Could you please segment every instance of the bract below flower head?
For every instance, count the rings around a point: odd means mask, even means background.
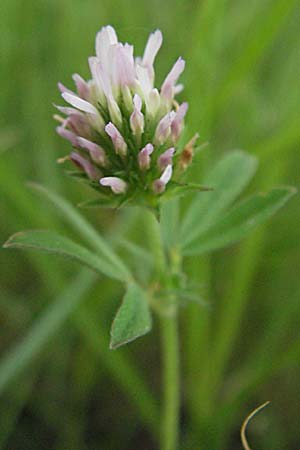
[[[174,185],[178,188],[177,176],[182,172],[180,164],[180,150],[177,146],[184,127],[184,120],[188,107],[187,103],[178,104],[174,97],[183,89],[182,85],[177,83],[186,65],[182,57],[178,58],[159,89],[154,86],[155,76],[154,64],[156,56],[162,44],[162,34],[158,29],[150,35],[142,57],[134,57],[133,45],[119,42],[116,32],[111,26],[105,26],[97,33],[95,55],[89,58],[91,78],[87,81],[77,74],[73,75],[76,93],[65,87],[61,82],[58,86],[62,96],[68,106],[56,106],[65,117],[56,116],[61,123],[57,130],[58,134],[69,142],[73,147],[69,158],[81,171],[81,176],[105,197],[115,200],[116,195],[120,197],[120,203],[142,203],[148,206],[157,206],[167,191],[171,192]]]

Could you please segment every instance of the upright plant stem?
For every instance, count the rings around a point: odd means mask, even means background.
[[[161,316],[161,339],[162,353],[163,375],[163,408],[161,426],[161,450],[176,450],[178,446],[179,430],[180,389],[179,362],[179,350],[178,327],[177,312],[168,316]]]
[[[162,386],[163,398],[160,438],[160,450],[177,450],[179,437],[180,386],[179,365],[179,340],[178,331],[177,298],[173,295],[166,297],[160,306],[159,315],[161,331]],[[155,280],[165,289],[172,288],[172,277],[179,269],[181,259],[175,249],[169,254],[169,261],[167,261],[162,233],[161,225],[153,214],[149,214],[146,218],[146,224],[150,240],[150,244],[155,263]]]

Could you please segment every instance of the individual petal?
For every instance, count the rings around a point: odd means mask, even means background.
[[[146,106],[147,112],[151,118],[154,118],[156,115],[159,109],[161,104],[161,100],[160,95],[157,89],[155,88],[151,90],[147,98],[146,99]]]
[[[73,95],[77,95],[76,94],[65,86],[65,85],[60,82],[58,82],[57,86],[61,93],[67,92]]]
[[[133,97],[134,110],[130,117],[130,125],[132,132],[135,136],[140,137],[141,135],[144,131],[144,116],[142,112],[141,111],[142,105],[142,101],[139,95],[135,93],[134,99]]]
[[[177,84],[174,88],[174,95],[176,95],[183,91],[184,87],[184,85],[182,84]]]
[[[116,153],[120,155],[121,156],[125,156],[127,153],[127,145],[122,135],[121,134],[112,122],[109,122],[105,127],[105,131],[109,136],[111,139],[115,149]]]
[[[79,97],[80,97],[86,100],[90,97],[89,96],[90,91],[88,83],[78,74],[73,74],[73,76],[72,77],[75,83]]]
[[[72,152],[70,156],[70,158],[74,164],[75,164],[86,173],[88,177],[92,180],[98,180],[102,175],[99,169],[93,165],[90,161],[86,159],[77,153],[76,152]]]
[[[139,168],[143,171],[147,170],[150,168],[151,160],[150,156],[152,153],[154,149],[153,145],[150,143],[148,143],[138,154],[138,160]]]
[[[103,117],[102,117],[99,112],[97,115],[87,113],[86,116],[89,123],[92,128],[96,131],[101,134],[106,134],[104,133],[105,123]]]
[[[63,126],[60,126],[56,128],[56,132],[62,137],[65,139],[67,139],[73,146],[77,146],[77,138],[76,134],[71,131],[67,129]]]
[[[63,94],[62,92],[62,96],[66,102],[70,104],[74,107],[80,110],[91,114],[95,114],[95,115],[99,114],[97,109],[90,103],[85,100],[84,100],[77,96],[69,93],[68,92],[64,92]]]
[[[156,56],[162,44],[162,40],[163,40],[162,34],[160,30],[156,30],[155,32],[151,33],[147,42],[143,56],[142,61],[142,65],[146,67],[152,67]]]
[[[110,116],[112,120],[116,125],[121,126],[122,122],[122,115],[119,107],[113,95],[111,83],[109,76],[109,74],[102,63],[92,56],[90,59],[89,57],[89,62],[92,74],[95,79],[100,92],[101,91],[104,93],[109,111]],[[103,99],[101,99],[100,102],[103,103]]]
[[[146,67],[141,66],[140,64],[136,64],[136,72],[140,87],[143,94],[143,97],[146,98],[149,94],[151,91],[153,87],[151,79],[149,75],[149,72]]]
[[[118,43],[117,35],[113,27],[109,25],[104,27],[97,33],[96,38],[96,55],[108,71],[109,68],[109,51],[111,46]]]
[[[91,128],[86,116],[87,115],[79,114],[73,114],[72,112],[66,120],[66,124],[76,135],[80,135],[85,137],[89,137],[91,134]]]
[[[160,155],[157,161],[158,167],[162,170],[164,170],[167,166],[172,164],[172,159],[175,152],[175,148],[173,147],[172,147],[168,149]]]
[[[173,172],[172,165],[168,165],[165,169],[163,173],[160,178],[154,181],[152,187],[153,191],[157,194],[161,194],[165,189],[167,184],[170,180]]]
[[[95,80],[96,84],[100,91],[104,93],[106,97],[108,97],[112,95],[111,85],[110,83],[109,74],[106,70],[102,62],[96,57],[89,57],[88,61],[89,63],[90,70],[93,78]]]
[[[167,166],[164,171],[160,178],[161,181],[166,185],[170,180],[172,176],[173,169],[171,164]]]
[[[81,112],[74,108],[70,107],[59,106],[59,105],[54,104],[52,105],[62,113],[66,115],[76,114],[81,115],[83,115],[82,112]]]
[[[124,105],[126,109],[129,114],[133,112],[133,101],[132,94],[131,90],[129,86],[123,86],[121,89]]]
[[[174,93],[175,85],[178,79],[183,71],[185,67],[185,61],[180,57],[175,63],[162,85],[161,90],[161,95],[163,99],[167,101],[171,101],[173,99]]]
[[[171,126],[172,120],[173,120],[176,113],[174,111],[170,111],[172,112],[166,114],[160,121],[157,126],[155,133],[154,141],[157,145],[161,145],[166,142],[170,134],[171,130]]]
[[[110,115],[111,120],[118,126],[121,126],[122,124],[122,115],[119,107],[117,103],[114,99],[115,98],[111,98],[109,99],[108,100],[108,107]]]
[[[171,127],[172,139],[175,144],[178,140],[182,131],[183,127],[183,121],[185,116],[188,109],[188,103],[185,102],[180,105],[177,111],[174,119],[172,122]]]
[[[127,188],[127,183],[123,180],[117,177],[104,177],[99,180],[101,185],[106,187],[110,187],[113,193],[118,194],[122,194],[126,192]]]
[[[92,78],[92,85],[90,85],[90,93],[94,93],[95,94],[97,99],[100,103],[100,104],[105,105],[105,99],[106,97],[104,91],[102,74],[101,73],[101,64],[98,58],[96,57],[89,57],[88,61]]]
[[[135,94],[133,99],[134,107],[137,111],[141,111],[142,105],[142,100],[138,94]]]
[[[115,68],[115,74],[114,78],[117,85],[121,87],[126,86],[134,86],[136,79],[135,67],[134,63],[133,52],[133,47],[128,44],[124,44],[118,43],[115,47],[115,62],[114,60],[115,65],[114,70]]]
[[[77,140],[78,146],[87,150],[88,150],[92,160],[97,164],[98,164],[104,167],[107,165],[107,160],[105,152],[99,145],[89,140],[82,137],[78,137]]]
[[[110,46],[108,52],[108,67],[103,66],[109,79],[110,85],[111,83],[113,93],[117,97],[119,94],[119,84],[120,84],[119,80],[118,59],[118,55],[119,45],[122,45],[118,43],[115,44]]]

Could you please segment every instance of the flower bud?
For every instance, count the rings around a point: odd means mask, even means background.
[[[105,178],[101,178],[99,182],[100,182],[101,185],[106,187],[110,187],[113,193],[118,194],[122,194],[126,192],[127,188],[127,183],[123,180],[117,177],[103,177]]]
[[[170,180],[171,179],[173,170],[171,165],[168,165],[165,169],[160,178],[154,181],[152,187],[153,191],[155,194],[159,194],[163,193],[165,189],[167,184]]]
[[[121,156],[126,156],[127,150],[127,145],[123,137],[115,126],[112,122],[110,122],[106,125],[105,130],[106,132],[110,137],[114,146],[116,153]]]
[[[99,169],[95,167],[92,163],[77,153],[76,152],[72,152],[70,156],[70,158],[78,167],[84,171],[91,180],[98,180],[102,175]]]
[[[91,158],[95,163],[100,165],[104,167],[107,165],[107,159],[104,150],[97,144],[86,139],[82,137],[78,137],[77,140],[77,145],[82,148],[88,150]]]
[[[90,103],[75,95],[68,92],[63,92],[62,95],[65,101],[81,111],[88,113],[97,115],[99,114],[96,108]]]
[[[139,152],[138,156],[138,160],[139,168],[143,171],[147,170],[150,168],[151,160],[150,156],[152,153],[154,149],[152,144],[150,143],[149,143]]]
[[[164,170],[168,165],[172,164],[172,159],[175,152],[175,148],[173,147],[167,150],[160,155],[157,162],[158,166],[161,170]]]
[[[162,44],[162,34],[160,30],[156,30],[155,32],[150,35],[146,45],[145,49],[141,63],[143,67],[147,68],[149,75],[149,77],[153,86],[154,76],[154,70],[153,66],[155,58]]]
[[[175,63],[171,70],[167,76],[161,88],[161,95],[162,99],[168,103],[169,103],[173,100],[174,94],[175,85],[178,79],[183,71],[185,67],[185,61],[180,57]]]
[[[88,83],[78,74],[73,74],[73,76],[72,77],[75,83],[79,97],[84,98],[82,99],[87,100],[89,99],[90,89]]]
[[[86,137],[90,137],[91,133],[91,129],[90,125],[86,120],[84,116],[85,115],[77,114],[69,114],[68,118],[66,120],[66,125],[77,135]]]
[[[131,129],[133,134],[139,138],[144,131],[144,116],[142,112],[141,111],[142,105],[142,101],[139,95],[135,93],[134,99],[133,97],[134,110],[130,117],[130,123]]]
[[[147,112],[152,119],[155,118],[156,115],[160,107],[161,103],[161,99],[159,93],[159,91],[155,88],[151,90],[147,98],[146,99],[146,104]]]
[[[175,144],[177,142],[182,132],[184,118],[188,109],[188,104],[185,102],[180,105],[172,122],[171,127],[172,140]]]
[[[160,121],[157,127],[155,132],[154,143],[157,145],[161,145],[165,143],[169,136],[171,131],[171,124],[174,117],[176,113],[174,111],[170,111],[172,112],[166,114]]]
[[[62,137],[65,139],[69,140],[73,146],[76,146],[77,144],[77,138],[76,134],[71,131],[67,129],[63,126],[60,126],[56,128],[57,133]]]

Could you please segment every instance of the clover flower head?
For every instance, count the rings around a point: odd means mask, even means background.
[[[165,191],[170,191],[178,182],[177,178],[182,171],[181,150],[177,148],[184,126],[184,120],[188,107],[187,103],[178,104],[174,98],[183,88],[178,81],[185,67],[185,62],[180,56],[175,63],[159,89],[154,86],[155,79],[154,62],[162,43],[162,33],[158,29],[150,35],[142,57],[134,57],[133,45],[120,43],[113,26],[105,26],[96,34],[96,56],[90,57],[88,61],[92,79],[87,81],[77,74],[72,75],[77,92],[71,91],[60,82],[58,86],[62,96],[68,106],[56,106],[63,116],[54,116],[61,122],[56,131],[59,135],[70,142],[73,148],[69,158],[80,170],[83,177],[104,196],[115,200],[115,196],[120,196],[120,203],[124,200],[131,200],[137,203],[156,205]]]

